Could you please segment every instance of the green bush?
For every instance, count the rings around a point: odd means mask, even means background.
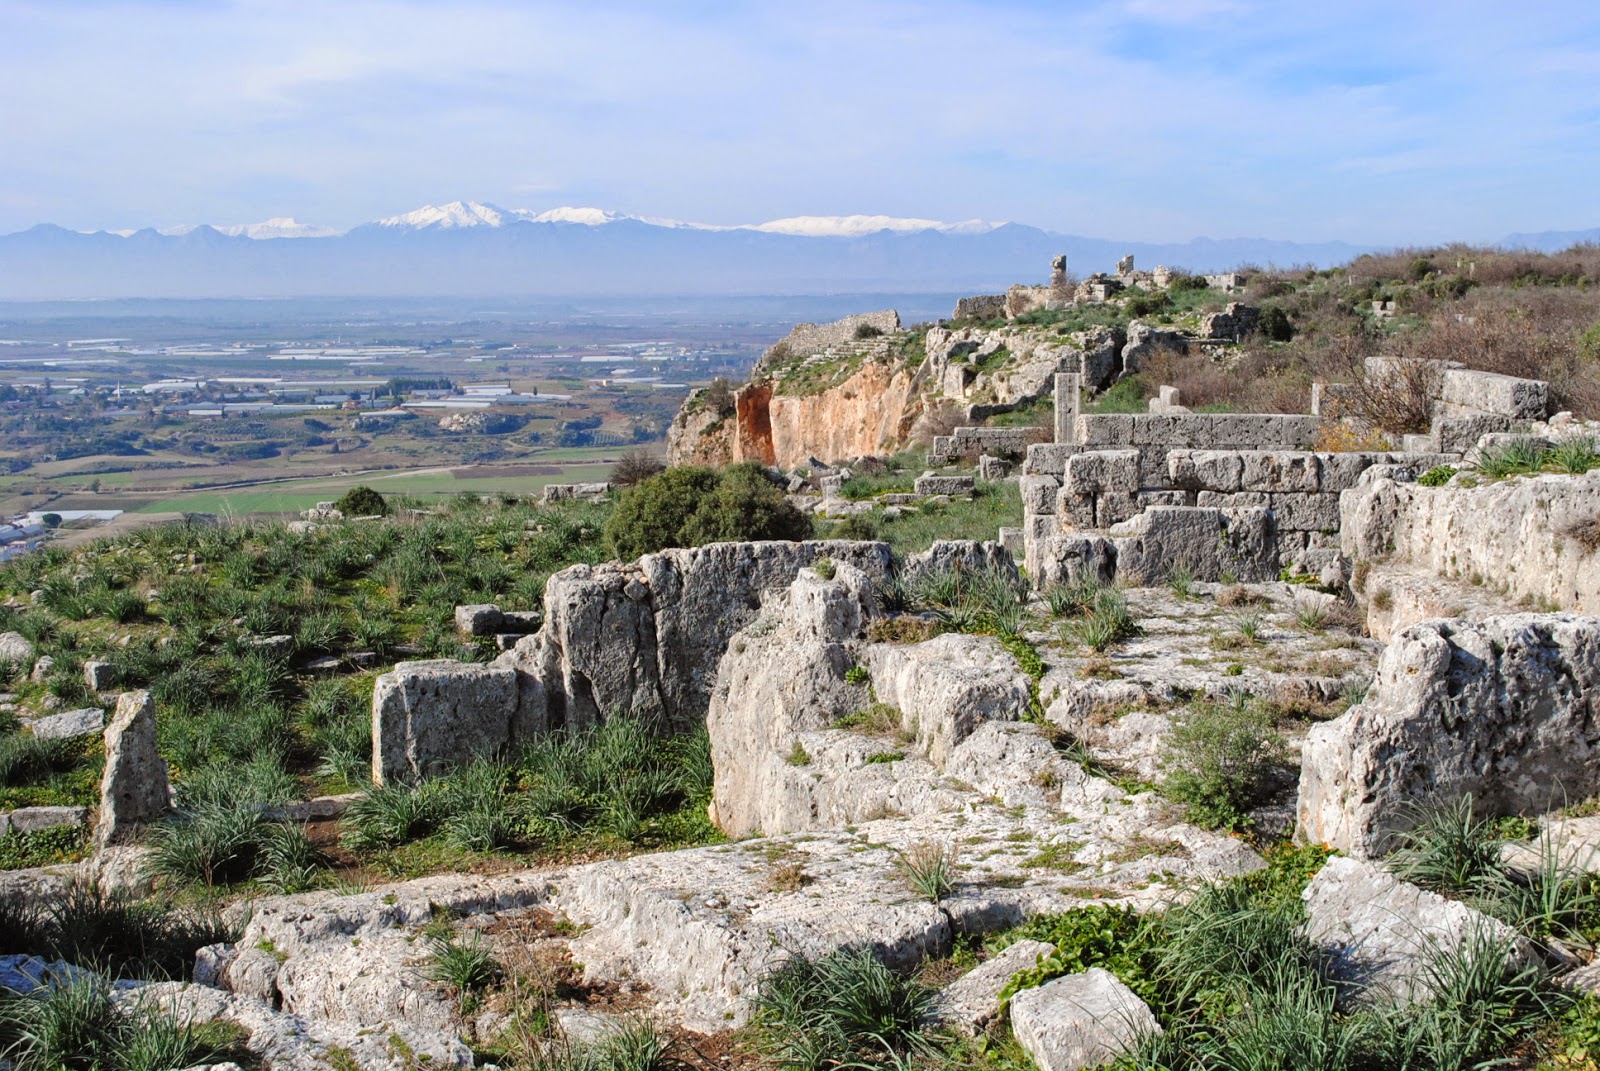
[[[176,1016],[152,1004],[119,1009],[108,981],[92,977],[30,996],[9,996],[0,1001],[0,1034],[6,1057],[18,1071],[62,1071],[84,1069],[112,1071],[159,1071],[247,1058],[240,1030],[225,1024],[180,1022]]]
[[[387,501],[379,492],[365,485],[361,485],[350,489],[335,502],[335,508],[339,510],[347,517],[372,516],[382,516],[387,515],[389,508]]]
[[[644,480],[624,492],[605,527],[606,544],[617,558],[628,560],[669,547],[691,547],[713,542],[760,540],[802,540],[811,535],[811,520],[794,507],[758,464],[744,463],[719,472],[701,467],[676,467]]]
[[[1279,342],[1289,342],[1295,337],[1295,329],[1286,312],[1279,306],[1268,306],[1262,310],[1257,325],[1257,334],[1268,341]]]
[[[1171,798],[1188,806],[1190,820],[1206,828],[1238,829],[1248,822],[1247,811],[1263,801],[1273,782],[1287,762],[1288,753],[1281,735],[1273,728],[1271,716],[1259,703],[1242,698],[1228,704],[1196,704],[1185,720],[1171,731],[1164,746],[1163,763],[1166,776],[1161,789]]]

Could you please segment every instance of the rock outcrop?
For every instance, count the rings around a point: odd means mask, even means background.
[[[1569,615],[1516,614],[1474,623],[1435,621],[1415,625],[1396,636],[1379,660],[1376,678],[1364,701],[1333,721],[1311,728],[1304,750],[1298,808],[1301,836],[1360,857],[1382,854],[1393,833],[1408,828],[1418,804],[1447,803],[1471,794],[1476,810],[1485,815],[1539,814],[1600,792],[1600,620]]]

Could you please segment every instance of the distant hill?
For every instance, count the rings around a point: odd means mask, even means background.
[[[1600,227],[1585,230],[1573,231],[1550,231],[1530,233],[1520,233],[1509,235],[1502,244],[1508,248],[1528,250],[1549,253],[1558,252],[1580,244],[1600,244]]]
[[[1182,243],[1141,243],[1056,234],[1018,223],[954,222],[874,216],[799,217],[742,227],[718,227],[627,216],[592,208],[563,208],[538,212],[460,201],[416,210],[339,233],[286,219],[236,226],[82,233],[47,224],[0,238],[0,300],[115,298],[288,298],[326,295],[409,297],[486,296],[528,297],[827,294],[871,291],[993,293],[1015,282],[1043,282],[1052,256],[1065,253],[1074,272],[1111,271],[1119,257],[1131,253],[1142,268],[1160,264],[1199,272],[1226,271],[1246,263],[1278,267],[1339,264],[1371,248],[1337,242],[1309,244],[1261,239],[1197,239]]]

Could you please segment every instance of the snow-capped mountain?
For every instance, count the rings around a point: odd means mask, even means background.
[[[1362,249],[1342,243],[1305,244],[1257,239],[1146,243],[1069,236],[1018,224],[879,215],[797,216],[751,224],[713,225],[634,215],[593,207],[509,209],[491,203],[460,200],[420,208],[340,232],[284,217],[254,224],[82,233],[47,225],[0,237],[0,300],[127,297],[472,296],[791,295],[857,293],[994,293],[1015,282],[1044,281],[1052,258],[1063,253],[1079,274],[1110,270],[1122,255],[1135,254],[1139,265],[1221,272],[1245,262],[1328,265],[1348,260]]]

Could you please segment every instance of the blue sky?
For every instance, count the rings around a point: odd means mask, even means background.
[[[876,213],[944,219],[1011,219],[1069,233],[1134,240],[1243,236],[1391,243],[1494,239],[1511,232],[1600,226],[1600,4],[1589,2],[1122,0],[1099,2],[494,2],[111,0],[0,1],[0,233],[47,221],[82,229],[294,218],[341,227],[458,197],[537,209],[572,204],[727,225],[805,214]]]

